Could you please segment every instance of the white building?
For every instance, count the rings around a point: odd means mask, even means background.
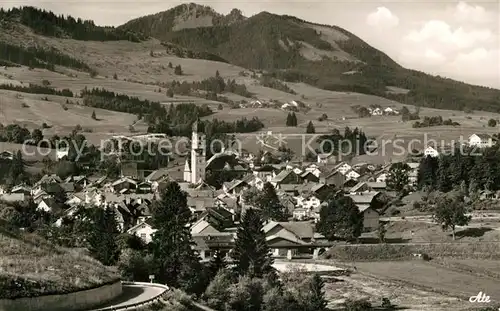
[[[488,147],[492,147],[493,145],[493,140],[491,136],[487,134],[472,134],[469,138],[469,144],[470,146],[483,148]]]
[[[345,176],[348,180],[349,179],[357,180],[360,176],[360,174],[353,170],[351,170],[349,171],[345,174]]]
[[[428,146],[424,151],[424,156],[426,157],[428,156],[433,157],[437,157],[439,156],[439,152],[434,148],[430,146]]]
[[[333,171],[338,171],[343,175],[345,176],[347,172],[351,170],[353,168],[350,165],[344,162],[341,163],[334,167]]]
[[[205,179],[206,161],[206,135],[198,133],[198,123],[194,122],[192,130],[191,148],[191,152],[190,163],[188,158],[186,159],[184,171],[184,181],[194,184],[198,184]]]
[[[128,233],[132,235],[135,235],[139,237],[147,244],[151,242],[152,240],[153,234],[157,231],[147,222],[142,222],[129,229],[127,232]]]

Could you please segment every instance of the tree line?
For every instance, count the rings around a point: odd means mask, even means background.
[[[368,146],[368,139],[365,133],[357,127],[353,129],[346,127],[342,135],[338,129],[331,130],[333,131],[329,134],[320,136],[316,142],[322,146],[322,150],[318,150],[327,153],[332,153],[337,154],[340,152],[343,154],[350,152],[351,155],[361,155],[366,154]]]
[[[420,165],[418,175],[418,188],[423,189],[438,190],[443,192],[447,192],[456,189],[463,189],[466,193],[470,194],[487,189],[493,191],[500,190],[500,152],[498,146],[494,146],[481,151],[474,148],[461,150],[457,149],[435,158],[428,156],[422,159]]]
[[[175,80],[171,82],[164,85],[168,90],[174,94],[185,95],[192,95],[193,92],[200,90],[207,92],[208,94],[212,93],[217,95],[226,92],[232,93],[248,98],[252,98],[253,94],[249,92],[244,84],[239,84],[233,79],[229,79],[225,82],[217,70],[215,76],[210,78],[199,81],[189,82],[185,81],[181,82]]]
[[[73,97],[74,95],[72,91],[68,89],[57,90],[57,89],[46,86],[42,86],[35,84],[30,83],[29,86],[20,85],[6,84],[0,84],[0,89],[15,91],[26,93],[37,94],[41,94],[61,96],[68,97]]]
[[[128,30],[119,29],[112,27],[102,27],[98,26],[91,20],[83,20],[80,18],[75,19],[71,16],[57,15],[52,12],[28,6],[17,8],[13,8],[8,10],[0,9],[0,20],[8,19],[19,21],[24,25],[30,27],[35,33],[47,36],[62,38],[69,38],[77,40],[110,41],[126,40],[134,42],[140,42],[147,39],[145,35]]]
[[[50,49],[45,49],[33,47],[24,48],[19,46],[12,45],[4,42],[0,42],[0,60],[4,60],[6,65],[10,63],[28,66],[31,68],[38,68],[47,69],[51,71],[55,71],[55,66],[57,65],[85,71],[90,71],[91,69],[88,65],[81,61],[60,52],[54,48]],[[1,13],[0,18],[1,20]]]
[[[413,124],[413,128],[433,127],[434,126],[458,126],[461,124],[460,123],[452,121],[451,119],[443,120],[444,119],[440,116],[436,116],[430,117],[426,116],[421,120],[423,121],[417,121]]]

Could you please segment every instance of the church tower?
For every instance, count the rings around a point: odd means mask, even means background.
[[[191,157],[190,174],[191,180],[189,181],[193,184],[197,184],[201,181],[205,180],[206,158],[206,135],[198,133],[198,121],[195,121],[192,128],[191,151]]]

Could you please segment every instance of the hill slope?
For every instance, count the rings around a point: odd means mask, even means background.
[[[20,297],[30,297],[53,294],[62,294],[79,290],[92,288],[115,281],[119,278],[117,272],[111,268],[104,266],[95,260],[74,250],[65,250],[56,247],[35,235],[8,229],[3,220],[0,224],[0,247],[2,251],[0,255],[0,298],[14,299]]]
[[[117,28],[125,31],[133,29],[147,35],[197,51],[207,52],[218,55],[233,64],[247,68],[266,70],[269,75],[291,82],[305,82],[328,90],[357,92],[381,96],[404,103],[434,108],[459,110],[470,109],[493,111],[500,112],[500,90],[472,85],[403,68],[382,52],[372,47],[353,34],[339,27],[314,24],[289,16],[281,16],[264,12],[232,23],[214,22],[220,15],[205,7],[192,4],[188,7],[195,11],[206,10],[205,16],[212,16],[212,22],[197,26],[185,27],[178,25],[185,25],[199,18],[192,14],[186,14],[186,6],[179,6],[168,11],[136,19]],[[390,92],[392,87],[402,88],[410,91],[405,94]]]

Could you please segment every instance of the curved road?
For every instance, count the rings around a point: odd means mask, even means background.
[[[158,287],[144,285],[134,284],[123,284],[122,287],[123,292],[120,296],[97,308],[92,310],[98,310],[110,307],[118,308],[148,300],[157,296],[164,292],[166,289]]]

